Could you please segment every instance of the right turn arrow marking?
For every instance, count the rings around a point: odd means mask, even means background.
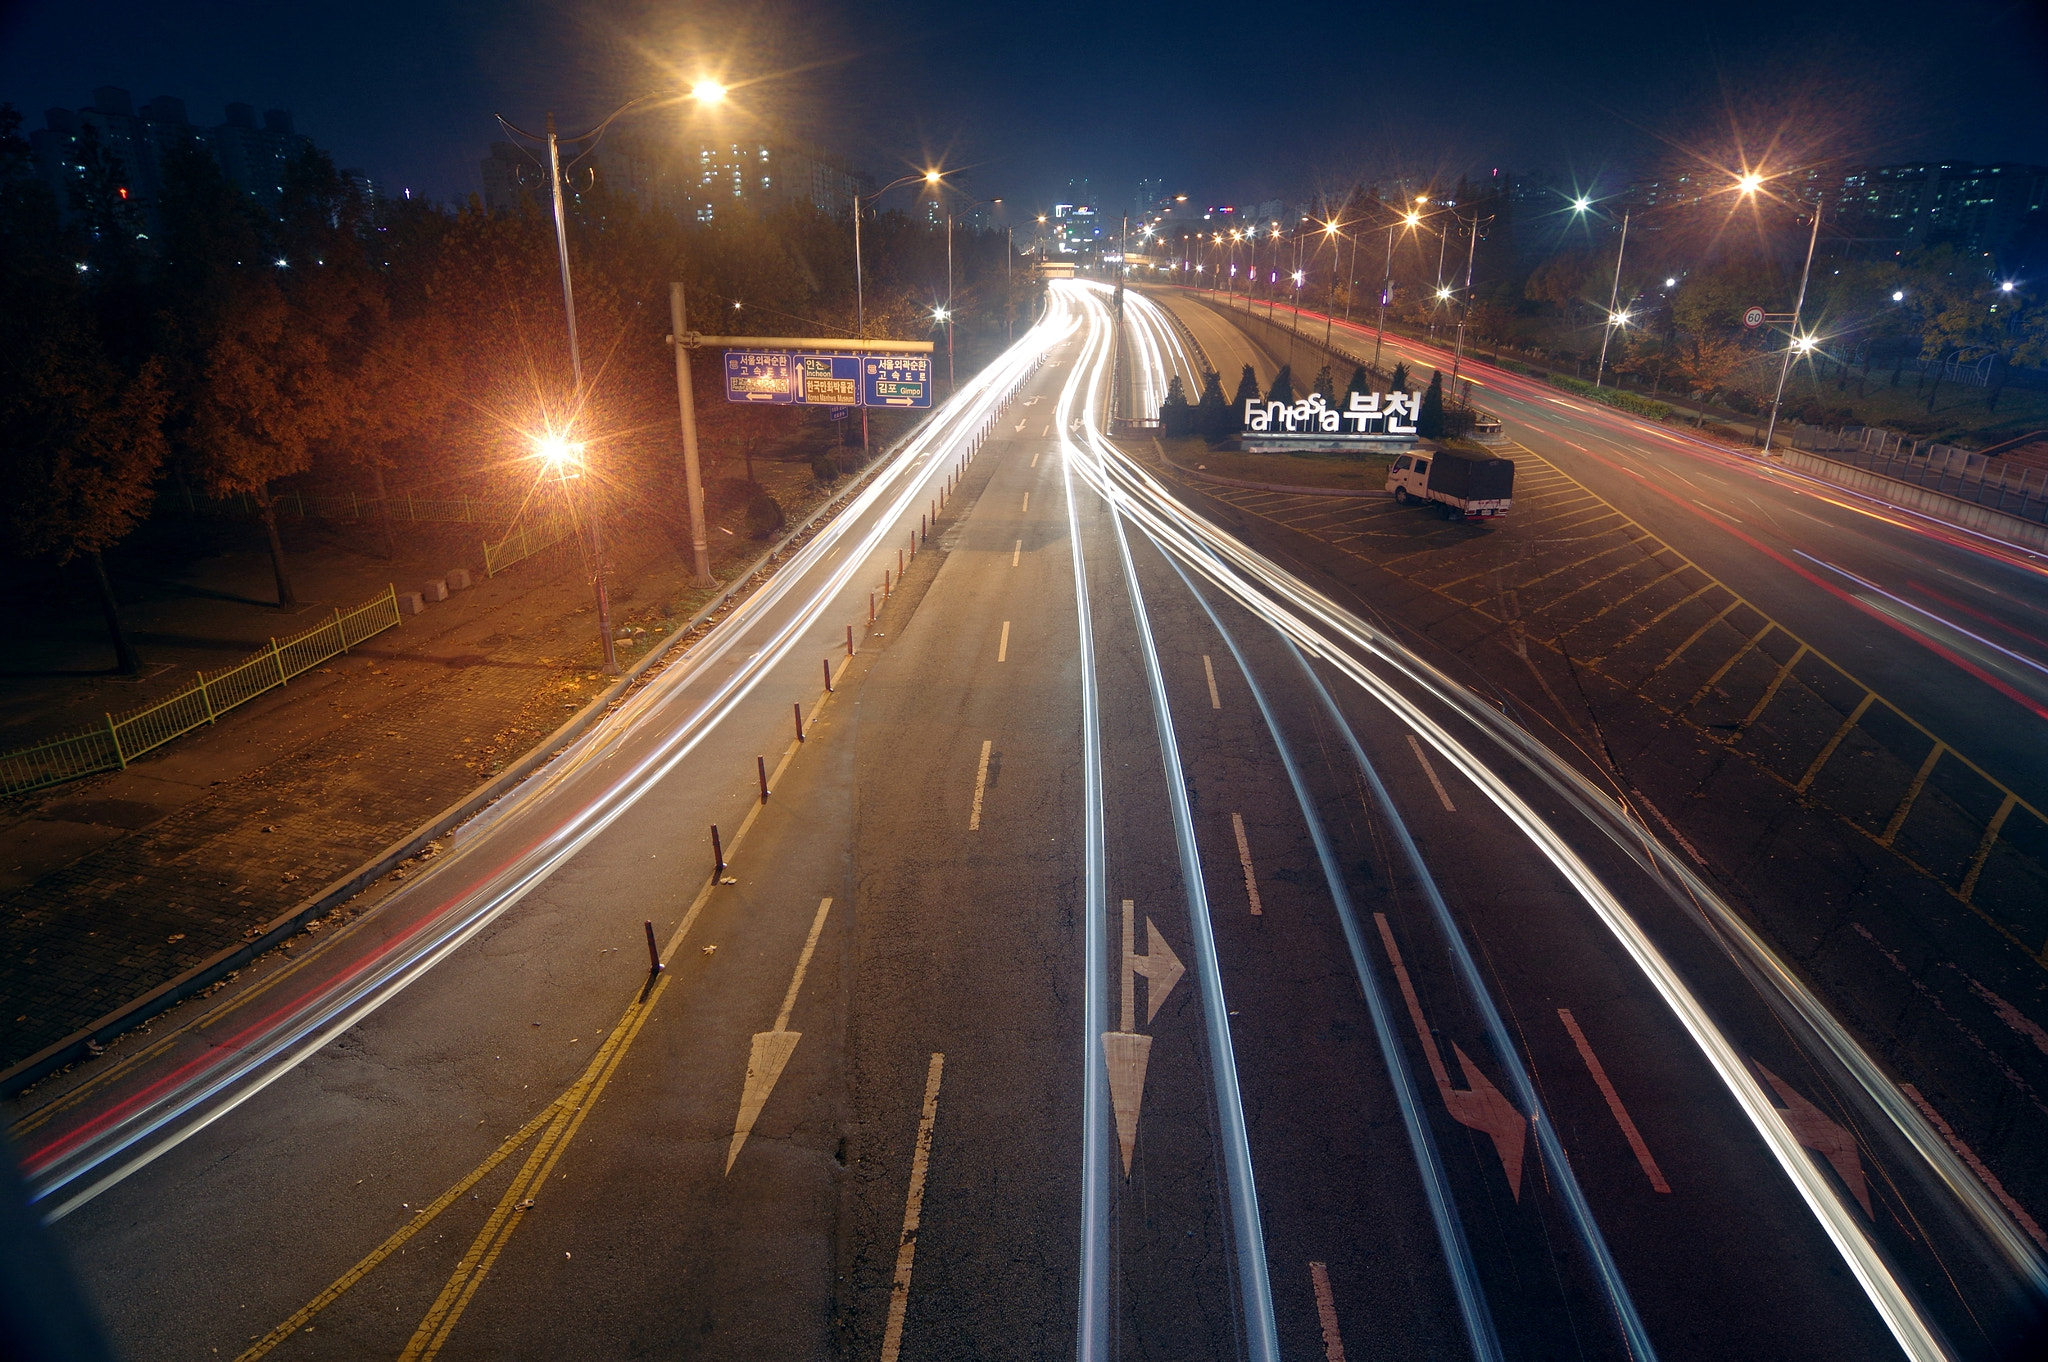
[[[1146,919],[1148,953],[1136,955],[1134,901],[1122,900],[1121,1007],[1121,1030],[1102,1034],[1116,1128],[1125,1175],[1129,1178],[1152,1037],[1135,1032],[1135,980],[1141,974],[1147,981],[1146,1017],[1148,1025],[1186,970],[1150,918]]]
[[[1513,1196],[1518,1201],[1524,1152],[1527,1120],[1491,1083],[1461,1047],[1451,1044],[1468,1089],[1452,1089],[1447,1068],[1421,1008],[1418,998],[1384,914],[1375,913],[1376,923],[1443,1102],[1454,1119],[1492,1137]]]
[[[728,1175],[802,1035],[787,1028],[799,990],[833,900],[822,898],[780,1011],[771,1030],[752,1035],[749,1059],[734,1132],[731,1138],[725,1170]]]

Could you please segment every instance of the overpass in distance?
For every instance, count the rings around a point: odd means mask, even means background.
[[[1108,430],[1116,302],[1100,284],[1063,280],[1038,327],[959,392],[727,620],[353,925],[93,1069],[31,1091],[10,1113],[30,1180],[125,1351],[145,1357],[1340,1357],[1998,1358],[2026,1345],[2044,1287],[2040,967],[1988,877],[2025,873],[1989,856],[1960,898],[1945,824],[1878,842],[1838,808],[1888,760],[1848,740],[1802,793],[1774,774],[1820,711],[1748,720],[1751,653],[1774,702],[1834,684],[1801,668],[1821,654],[2032,808],[2038,791],[2038,566],[1862,507],[1481,367],[1522,469],[1517,513],[1497,527],[1442,526],[1388,505],[1207,485]],[[1210,364],[1272,366],[1275,336],[1187,294],[1125,293],[1121,345],[1142,402]],[[1661,591],[1756,642],[1733,667],[1669,651]],[[643,921],[666,965],[647,973]]]

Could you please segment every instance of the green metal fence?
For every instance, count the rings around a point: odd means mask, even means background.
[[[312,629],[288,639],[276,639],[235,666],[222,671],[197,673],[191,685],[163,701],[118,715],[108,713],[102,723],[84,731],[0,755],[0,794],[17,793],[124,766],[139,756],[217,718],[228,711],[401,622],[394,587],[351,611],[336,610],[332,618]]]

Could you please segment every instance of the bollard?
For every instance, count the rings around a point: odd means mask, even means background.
[[[927,534],[927,523],[925,515],[921,514],[920,518],[919,535],[922,537]]]
[[[805,736],[803,722],[803,713],[801,703],[797,702],[793,706],[797,742],[801,743],[805,741]]]
[[[889,596],[891,587],[891,580],[889,570],[885,568],[883,588],[883,598],[885,603]]]
[[[847,656],[850,658],[854,656],[855,652],[852,626],[849,624],[846,628],[846,646]]]
[[[833,693],[832,675],[831,666],[829,659],[823,659],[823,666],[826,694]]]
[[[876,614],[875,593],[870,591],[870,597],[869,621],[871,625],[875,620]]]
[[[765,803],[768,799],[770,794],[765,766],[765,758],[757,755],[757,770],[759,781],[761,802]]]
[[[904,557],[903,551],[899,549],[898,556],[897,576],[899,581],[903,571]]]
[[[651,920],[646,920],[644,926],[646,939],[650,961],[650,974],[660,974],[664,968],[660,960],[653,926]]]
[[[726,868],[718,826],[714,824],[711,827],[711,837],[714,851],[715,875],[722,876]]]

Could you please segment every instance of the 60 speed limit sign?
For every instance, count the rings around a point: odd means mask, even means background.
[[[1765,320],[1765,313],[1762,308],[1753,306],[1745,310],[1742,316],[1742,324],[1749,329],[1755,329],[1761,326]]]

